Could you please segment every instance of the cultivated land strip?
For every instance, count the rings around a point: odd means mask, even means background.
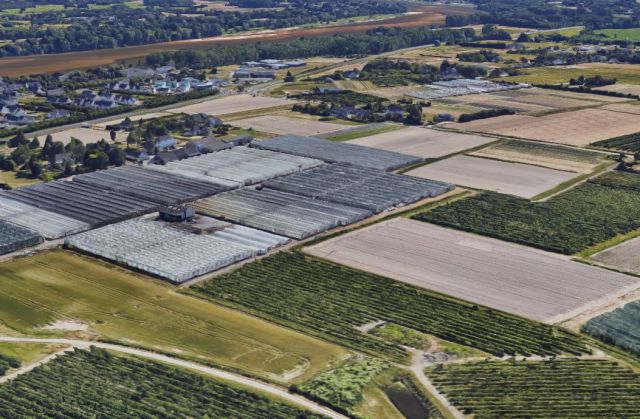
[[[345,419],[346,417],[307,399],[290,393],[284,388],[263,382],[226,371],[175,358],[149,351],[118,345],[92,341],[57,338],[41,338],[7,337],[0,337],[0,342],[17,343],[31,343],[62,344],[85,350],[91,346],[137,356],[200,372],[216,378],[230,381],[268,394],[285,400],[289,402],[335,419]],[[47,362],[61,353],[56,353],[46,358]],[[34,365],[32,369],[39,365]]]

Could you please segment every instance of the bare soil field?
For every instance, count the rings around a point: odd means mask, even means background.
[[[289,104],[293,105],[294,102],[284,99],[259,96],[253,96],[246,94],[236,95],[213,99],[194,104],[172,109],[167,112],[174,113],[184,113],[189,114],[204,113],[217,116],[232,114],[254,110],[281,106]]]
[[[299,28],[299,27],[243,33],[235,35],[226,35],[207,38],[175,41],[110,49],[75,52],[60,54],[50,54],[19,57],[6,57],[0,59],[0,76],[17,76],[41,73],[61,72],[109,65],[122,61],[132,63],[143,62],[146,56],[156,52],[198,49],[205,49],[224,44],[233,45],[257,42],[274,42],[285,41],[302,37],[311,37],[350,33],[361,33],[379,27],[396,27],[411,28],[429,25],[439,25],[444,23],[447,14],[469,13],[471,9],[466,7],[443,5],[410,5],[412,12],[401,16],[382,20],[341,25],[310,28]]]
[[[408,219],[396,218],[305,248],[307,253],[355,268],[386,276],[407,283],[536,320],[550,323],[565,320],[613,296],[623,294],[640,286],[640,279],[571,261],[565,257],[463,232]]]
[[[634,102],[632,103],[621,103],[609,104],[600,108],[603,109],[618,112],[626,113],[634,115],[640,115],[640,106]]]
[[[521,115],[509,115],[479,120],[461,124],[449,124],[450,128],[457,129],[468,132],[475,132],[536,140],[578,146],[585,146],[594,142],[624,135],[640,132],[640,115],[609,110],[601,108],[591,108],[581,110],[557,113],[536,117]]]
[[[550,144],[517,140],[508,140],[498,144],[492,145],[469,154],[468,155],[547,167],[554,169],[579,173],[589,173],[593,171],[597,165],[604,162],[607,155],[603,153]]]
[[[437,158],[492,142],[496,139],[477,135],[470,135],[438,130],[428,128],[410,127],[360,138],[348,141],[348,143],[356,144],[425,158]]]
[[[485,158],[458,155],[417,168],[406,173],[408,175],[447,182],[468,187],[493,191],[527,198],[531,198],[573,178],[577,174],[570,172],[557,170],[531,165],[501,161]]]
[[[622,243],[618,245],[604,250],[592,256],[591,259],[595,261],[611,267],[640,275],[640,238],[636,238]]]
[[[231,125],[246,129],[251,128],[258,131],[281,135],[294,135],[311,136],[333,132],[344,129],[344,125],[312,120],[303,120],[295,118],[289,118],[285,116],[273,115],[260,116],[232,121]]]
[[[70,142],[71,137],[77,138],[77,139],[86,144],[95,143],[102,139],[104,139],[110,142],[110,135],[108,131],[89,128],[74,128],[50,134],[54,141],[60,141],[66,144]],[[125,141],[127,134],[126,132],[117,132],[116,141]],[[45,139],[41,139],[42,142]]]

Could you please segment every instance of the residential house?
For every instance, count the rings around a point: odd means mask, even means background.
[[[165,165],[169,163],[181,160],[189,157],[189,156],[185,148],[178,149],[158,152],[155,156],[151,161],[151,163]]]
[[[206,137],[201,139],[189,141],[186,146],[185,149],[189,157],[215,152],[234,147],[233,143],[228,143],[219,139],[211,137]]]

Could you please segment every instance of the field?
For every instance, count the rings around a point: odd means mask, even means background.
[[[640,85],[635,84],[625,84],[615,83],[617,84],[604,86],[602,87],[594,88],[594,90],[600,90],[613,92],[617,92],[625,94],[640,95]]]
[[[91,351],[79,350],[61,356],[30,372],[20,376],[9,384],[0,385],[0,409],[5,417],[20,417],[31,415],[35,412],[47,417],[166,417],[186,418],[193,417],[241,417],[245,416],[283,418],[300,417],[319,418],[319,416],[238,386],[156,362],[116,355],[93,347]]]
[[[469,155],[521,163],[542,166],[558,170],[570,171],[580,173],[589,173],[593,171],[596,166],[604,162],[607,156],[606,154],[592,151],[568,147],[535,142],[512,140],[506,140],[482,149],[469,154]]]
[[[607,173],[543,202],[535,203],[516,197],[494,193],[485,193],[458,201],[415,216],[418,219],[506,240],[551,251],[568,254],[573,254],[596,244],[640,228],[640,190],[628,186],[640,184],[640,177],[633,174]]]
[[[614,310],[591,319],[582,327],[582,331],[591,335],[603,341],[620,347],[640,357],[640,301],[634,301]]]
[[[475,135],[468,135],[432,129],[428,129],[413,127],[409,127],[397,130],[360,138],[349,141],[349,143],[381,149],[426,158],[436,158],[440,157],[485,144],[496,140],[492,138]]]
[[[408,353],[398,345],[359,331],[358,327],[380,320],[396,324],[495,354],[515,353],[555,354],[564,352],[579,353],[585,351],[581,338],[563,329],[464,302],[387,278],[327,262],[298,253],[281,253],[259,260],[191,289],[197,295],[230,305],[295,329],[371,354],[406,362]]]
[[[490,361],[471,364],[453,364],[428,369],[426,373],[440,391],[464,413],[478,419],[499,417],[504,418],[638,418],[640,410],[640,374],[613,361],[603,360],[564,359],[549,361]]]
[[[450,158],[416,168],[406,173],[407,175],[453,183],[459,185],[480,189],[484,189],[527,198],[531,198],[560,184],[574,177],[574,173],[525,164],[508,162],[485,158],[465,156],[455,156]]]
[[[263,97],[261,96],[251,96],[247,94],[242,94],[218,98],[216,98],[193,104],[177,108],[172,108],[169,112],[174,114],[181,113],[191,114],[204,113],[217,116],[233,114],[261,109],[277,107],[289,104],[293,104],[293,102],[285,99]]]
[[[95,143],[103,139],[111,143],[109,131],[89,128],[73,128],[67,130],[56,132],[51,134],[53,141],[59,141],[65,144],[65,145],[70,142],[71,138],[75,138],[86,144]],[[127,133],[123,132],[117,132],[116,141],[125,141],[126,139]],[[39,141],[45,141],[42,137]]]
[[[101,262],[66,251],[51,251],[27,258],[17,259],[3,263],[0,281],[0,316],[7,327],[24,334],[52,334],[42,328],[57,321],[73,320],[89,326],[89,334],[98,334],[102,339],[111,340],[195,359],[205,363],[210,362],[281,380],[284,373],[299,368],[300,379],[311,376],[326,367],[327,363],[340,359],[346,355],[340,348],[259,320],[252,317],[186,296],[174,293],[170,287]]]
[[[572,78],[576,78],[583,74],[586,77],[592,77],[596,75],[600,75],[605,78],[615,78],[618,83],[636,85],[640,85],[640,68],[634,64],[585,63],[581,64],[568,66],[558,66],[534,67],[522,69],[520,75],[502,78],[504,81],[537,84],[553,84],[566,83]]]
[[[640,115],[634,115],[629,113],[595,108],[559,113],[554,113],[538,117],[519,115],[509,115],[479,120],[461,124],[450,124],[449,127],[465,131],[500,135],[577,146],[585,146],[593,142],[604,140],[614,137],[631,134],[640,131]]]
[[[282,135],[294,134],[292,135],[312,136],[337,131],[343,129],[343,125],[326,122],[310,120],[304,120],[275,115],[266,115],[243,119],[231,121],[231,125],[247,129],[251,128],[258,131]]]
[[[601,141],[596,142],[591,144],[592,146],[597,147],[625,151],[633,153],[640,151],[640,132],[637,133],[616,137]]]
[[[520,246],[403,218],[397,218],[326,241],[306,249],[306,253],[358,269],[395,279],[413,285],[539,321],[554,323],[569,317],[574,313],[582,312],[585,307],[606,296],[619,294],[628,287],[640,287],[640,281],[634,278],[565,260],[554,255],[529,249]]]
[[[591,259],[610,267],[640,275],[640,258],[637,257],[640,250],[640,239],[636,238],[625,242],[616,246],[604,250],[592,256]]]
[[[627,29],[609,29],[595,30],[594,33],[600,35],[604,35],[604,38],[611,40],[620,40],[634,42],[640,42],[640,28],[631,28]]]
[[[13,188],[17,188],[38,183],[42,181],[39,179],[34,179],[28,178],[18,177],[16,172],[4,171],[0,171],[0,184],[5,184]]]

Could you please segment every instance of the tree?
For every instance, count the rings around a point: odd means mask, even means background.
[[[130,146],[138,144],[139,140],[140,140],[139,136],[135,131],[131,131],[128,135],[126,140],[127,142],[127,148],[131,147]]]
[[[125,162],[125,157],[126,159],[125,153],[121,148],[117,147],[113,147],[109,152],[108,154],[109,160],[109,164],[116,166],[122,166]]]
[[[521,33],[517,39],[517,42],[521,43],[526,42],[531,42],[531,40],[528,34],[523,32],[524,33]]]
[[[34,149],[36,149],[40,147],[40,143],[37,137],[34,137],[32,141],[29,144],[29,148],[33,150]]]
[[[31,152],[27,145],[21,144],[12,151],[11,155],[11,159],[19,166],[24,164],[30,158]]]
[[[67,160],[64,165],[64,167],[61,174],[63,176],[61,177],[66,177],[70,176],[74,173],[74,169],[72,164],[71,162]]]
[[[43,167],[40,161],[35,157],[37,156],[32,156],[29,161],[28,163],[28,167],[31,173],[32,177],[37,178],[41,176],[43,172]]]
[[[29,144],[29,142],[22,131],[20,131],[16,136],[9,140],[8,144],[10,148],[15,148],[19,146],[20,145]]]
[[[115,142],[117,135],[116,131],[112,129],[109,133],[111,141],[114,142]]]
[[[98,151],[98,152],[90,154],[85,161],[85,166],[92,170],[98,170],[107,169],[109,162],[109,157],[106,153],[102,151]]]
[[[295,82],[295,78],[290,71],[287,71],[286,75],[284,78],[284,82],[288,83]]]
[[[420,105],[414,104],[409,107],[408,114],[405,119],[405,124],[412,125],[422,125],[423,121],[422,109]]]

